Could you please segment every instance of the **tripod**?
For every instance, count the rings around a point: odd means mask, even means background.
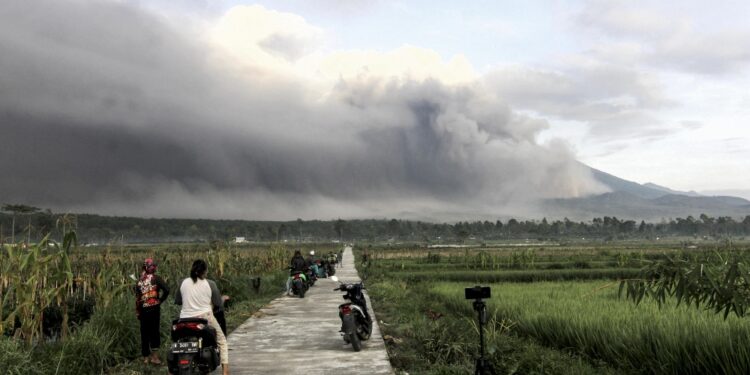
[[[474,310],[478,312],[480,340],[480,357],[476,359],[475,375],[497,375],[490,361],[485,358],[485,349],[484,326],[487,322],[486,303],[481,299],[476,299],[473,303]]]

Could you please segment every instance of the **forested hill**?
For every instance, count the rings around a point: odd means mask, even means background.
[[[728,237],[741,237],[750,235],[750,216],[739,219],[728,217],[711,217],[707,216],[680,218],[651,223],[606,216],[583,222],[567,220],[521,220],[460,222],[452,224],[387,219],[375,220],[324,220],[264,221],[187,219],[153,219],[129,217],[116,217],[84,214],[64,216],[45,211],[25,215],[15,214],[15,235],[10,230],[13,220],[11,213],[0,214],[0,238],[7,243],[14,237],[17,242],[28,239],[30,226],[32,241],[50,232],[56,237],[60,235],[62,221],[68,226],[77,228],[81,243],[203,242],[213,240],[232,240],[236,237],[244,237],[249,241],[267,242],[276,241],[294,242],[299,241],[412,241],[425,243],[522,239],[600,238],[606,239],[649,238],[672,236],[686,236],[723,238]]]

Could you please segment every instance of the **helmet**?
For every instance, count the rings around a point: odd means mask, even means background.
[[[315,251],[313,250],[311,250],[309,254],[311,255],[311,256],[315,254]]]
[[[156,272],[157,267],[157,263],[151,258],[146,258],[143,263],[143,270],[148,274],[152,274]]]

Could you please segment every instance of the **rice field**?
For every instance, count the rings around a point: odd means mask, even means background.
[[[487,301],[490,323],[489,347],[495,349],[490,358],[495,366],[508,373],[545,373],[556,374],[587,373],[702,374],[750,374],[750,324],[747,319],[731,315],[726,318],[712,310],[683,305],[677,306],[671,301],[660,307],[653,300],[645,299],[639,306],[619,295],[620,280],[638,277],[638,264],[647,264],[651,260],[684,252],[680,247],[654,250],[641,249],[629,251],[611,245],[595,249],[585,248],[578,252],[570,249],[556,257],[552,254],[527,253],[525,262],[512,261],[522,253],[511,249],[477,250],[456,249],[439,253],[424,251],[417,257],[417,250],[397,250],[403,257],[390,256],[387,250],[367,250],[375,255],[366,267],[375,309],[397,323],[383,328],[384,332],[415,348],[400,365],[410,373],[430,373],[425,363],[435,362],[435,346],[425,345],[430,339],[419,333],[439,325],[464,344],[466,358],[443,364],[442,373],[460,373],[459,367],[470,370],[477,349],[472,339],[477,340],[476,324],[471,324],[476,317],[470,301],[464,299],[464,288],[479,284],[492,287],[492,298]],[[519,364],[536,362],[560,355],[563,365],[540,370],[532,366],[519,370]],[[418,305],[412,310],[399,310],[391,300]],[[690,256],[709,257],[715,249],[700,249]],[[396,357],[405,344],[393,343],[391,347]],[[733,251],[746,255],[748,250],[744,247]],[[537,347],[549,348],[553,353],[541,351]]]
[[[514,332],[533,338],[544,344],[560,348],[573,348],[593,358],[601,359],[617,367],[634,369],[647,373],[692,374],[722,373],[727,374],[750,374],[750,321],[730,315],[725,321],[722,315],[688,306],[676,306],[672,304],[659,308],[655,302],[647,300],[639,305],[618,298],[618,282],[602,281],[588,282],[541,282],[529,284],[509,283],[492,284],[493,297],[488,302],[489,314],[498,320],[509,319],[514,322]],[[438,283],[430,291],[449,308],[470,313],[463,292],[464,285],[455,283]]]

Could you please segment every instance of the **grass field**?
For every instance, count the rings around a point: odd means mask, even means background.
[[[610,244],[596,247],[567,248],[556,257],[551,248],[526,250],[526,262],[512,261],[512,257],[523,257],[523,252],[507,248],[485,249],[441,249],[439,253],[425,249],[367,249],[371,260],[367,267],[359,266],[368,276],[369,288],[376,312],[384,320],[383,331],[391,339],[386,341],[395,366],[410,373],[463,373],[472,369],[472,361],[478,350],[478,334],[471,302],[464,299],[463,288],[479,284],[492,286],[493,296],[488,302],[490,322],[488,338],[491,359],[499,373],[525,373],[572,374],[577,373],[750,374],[750,325],[745,319],[730,315],[725,321],[722,315],[690,306],[669,304],[660,308],[648,298],[638,305],[618,296],[619,280],[638,276],[636,265],[668,255],[685,252],[680,246],[650,249],[639,246],[627,249]],[[691,249],[697,257],[718,248]],[[738,252],[747,252],[747,248],[741,247]]]

